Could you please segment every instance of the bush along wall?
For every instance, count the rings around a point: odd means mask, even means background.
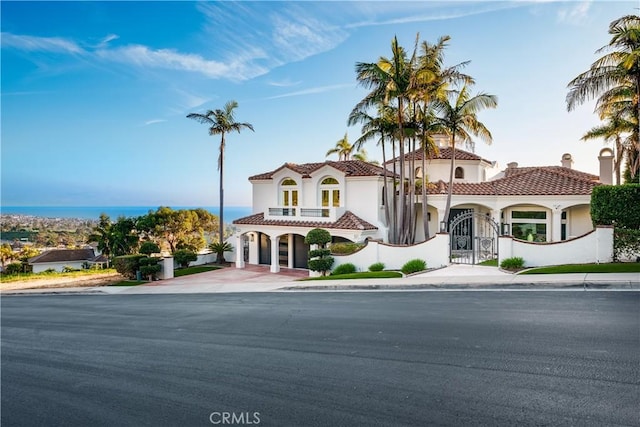
[[[591,197],[591,215],[594,226],[603,225],[614,225],[614,259],[619,260],[624,257],[631,258],[640,254],[640,184],[626,184],[617,186],[598,186],[593,189]]]
[[[308,265],[310,270],[318,272],[324,276],[329,271],[330,271],[334,261],[334,258],[330,256],[331,251],[325,247],[331,240],[331,234],[326,230],[317,228],[309,231],[309,232],[305,238],[305,243],[312,245],[317,245],[318,249],[311,250],[309,253],[309,258]]]

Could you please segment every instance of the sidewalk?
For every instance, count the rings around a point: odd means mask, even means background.
[[[89,287],[23,290],[19,291],[5,291],[2,295],[49,294],[161,294],[192,293],[272,292],[277,291],[329,291],[386,290],[460,290],[464,289],[501,290],[586,290],[595,289],[640,290],[640,273],[594,273],[584,274],[518,275],[503,272],[494,267],[463,265],[452,265],[441,269],[397,279],[366,279],[307,281],[296,281],[297,278],[306,276],[306,272],[298,270],[284,270],[278,274],[269,273],[268,269],[262,268],[235,269],[229,268],[130,287]]]

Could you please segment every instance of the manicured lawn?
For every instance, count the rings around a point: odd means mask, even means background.
[[[219,269],[222,267],[214,266],[193,266],[195,267],[182,268],[174,270],[174,277],[178,277],[205,272]]]
[[[402,277],[402,273],[395,271],[380,271],[376,272],[361,272],[345,274],[320,277],[306,278],[301,280],[330,280],[353,279],[361,279],[384,278],[398,278]]]
[[[150,282],[146,281],[126,280],[124,281],[118,282],[108,285],[111,286],[135,286],[139,285]]]
[[[487,260],[480,263],[477,265],[485,266],[498,267],[498,261],[497,259],[493,259],[491,260]]]
[[[629,273],[636,272],[640,273],[640,263],[605,263],[601,264],[574,264],[554,266],[535,268],[524,271],[518,274],[553,274],[576,273]]]

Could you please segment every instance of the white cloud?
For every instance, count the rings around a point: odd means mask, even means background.
[[[275,99],[289,97],[307,95],[312,94],[316,94],[330,91],[342,89],[350,87],[355,87],[355,83],[350,83],[346,84],[340,84],[324,86],[316,87],[288,93],[274,96],[265,99]]]
[[[3,32],[1,34],[1,42],[3,47],[10,47],[28,51],[35,51],[61,53],[79,54],[86,53],[79,45],[72,41],[57,37],[42,37],[23,35],[19,35]]]
[[[100,42],[97,47],[99,48],[103,48],[107,47],[108,43],[119,38],[119,36],[114,34],[110,34],[106,36],[100,41]]]
[[[153,120],[149,120],[145,122],[144,121],[144,126],[147,126],[153,124],[164,122],[168,121],[164,119],[151,119]]]
[[[287,79],[279,81],[271,81],[267,83],[271,86],[280,87],[290,87],[299,85],[302,81],[296,81],[294,82]]]
[[[558,12],[558,21],[562,23],[566,23],[574,25],[578,25],[584,23],[588,15],[589,10],[591,6],[591,0],[581,1],[561,9]]]

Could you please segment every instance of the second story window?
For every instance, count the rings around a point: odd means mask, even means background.
[[[327,177],[321,181],[320,187],[321,193],[321,207],[340,207],[340,195],[339,182],[335,178],[331,177]]]
[[[293,206],[298,206],[298,186],[296,181],[290,178],[286,178],[280,184],[281,188],[280,192],[281,196],[281,200],[280,201],[281,205],[286,207]]]
[[[454,174],[455,178],[458,179],[464,179],[464,169],[461,167],[456,167]]]

